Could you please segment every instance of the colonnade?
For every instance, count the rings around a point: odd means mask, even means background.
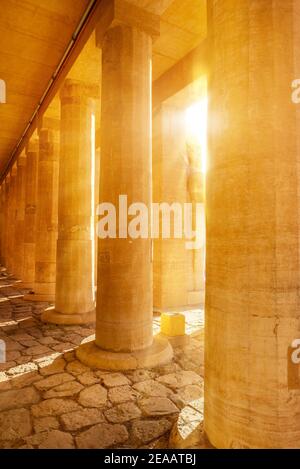
[[[100,202],[117,203],[119,194],[127,194],[129,204],[136,201],[150,205],[152,192],[151,159],[152,120],[151,107],[151,72],[152,42],[159,34],[159,17],[133,6],[129,9],[118,8],[119,0],[108,22],[100,21],[97,30],[97,44],[102,50],[102,90],[98,83],[88,83],[68,77],[60,87],[60,121],[44,115],[38,117],[37,129],[32,135],[3,182],[1,188],[2,233],[1,238],[1,263],[21,281],[21,286],[31,289],[24,300],[53,302],[54,306],[46,309],[42,314],[43,321],[55,324],[86,324],[96,321],[96,341],[82,345],[76,353],[83,362],[93,366],[112,369],[130,369],[142,366],[156,366],[171,359],[173,350],[166,339],[154,337],[152,328],[153,300],[151,239],[98,239],[97,285],[95,289],[94,252],[94,234],[95,208],[93,196],[95,189],[95,103],[101,93],[101,127]],[[107,13],[115,2],[107,3]]]
[[[255,0],[239,2],[239,6],[230,0],[215,0],[208,3],[209,36],[211,56],[209,84],[209,160],[207,178],[207,230],[205,360],[205,429],[210,440],[217,447],[298,447],[300,439],[300,391],[299,370],[290,357],[291,343],[300,335],[299,312],[299,114],[291,100],[291,83],[300,71],[299,40],[296,36],[297,24],[299,30],[300,6],[298,1]],[[1,262],[40,298],[54,299],[55,307],[43,314],[43,321],[62,324],[82,324],[96,319],[96,340],[78,347],[76,354],[84,364],[105,369],[127,369],[158,365],[172,359],[172,350],[166,340],[152,337],[152,262],[150,239],[104,239],[98,241],[97,301],[95,306],[92,257],[94,204],[91,200],[91,161],[93,150],[91,143],[93,100],[97,96],[94,86],[67,79],[60,90],[61,114],[59,127],[43,119],[3,181],[1,187]],[[159,18],[134,6],[123,10],[118,0],[118,8],[110,8],[102,18],[97,31],[98,44],[102,51],[100,202],[117,203],[119,194],[127,194],[129,203],[136,201],[148,204],[151,200],[151,63],[153,39],[159,34]],[[57,134],[60,134],[60,151],[57,150]]]

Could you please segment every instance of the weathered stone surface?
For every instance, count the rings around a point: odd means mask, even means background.
[[[172,361],[172,362],[165,365],[159,366],[161,367],[156,368],[157,373],[161,376],[179,372],[181,371],[181,367],[176,362]],[[178,353],[181,357],[183,354],[184,353],[182,348],[177,348],[179,349],[175,349],[174,354],[176,356],[178,356]]]
[[[39,433],[30,437],[26,439],[27,443],[36,446],[41,449],[72,449],[75,447],[72,435],[58,430],[50,430],[52,431]]]
[[[59,424],[58,420],[54,417],[42,417],[44,418],[34,419],[34,420],[33,424],[35,432],[37,433],[54,429],[58,429],[59,428]]]
[[[157,420],[138,420],[133,422],[132,427],[132,435],[134,439],[139,443],[147,443],[157,438],[158,438],[171,429],[172,424],[169,420],[165,419],[161,419]]]
[[[0,381],[0,392],[10,390],[12,387],[11,382],[7,380],[5,381]]]
[[[86,386],[90,386],[99,382],[99,378],[96,377],[93,372],[89,371],[77,376],[78,381],[82,384]]]
[[[29,327],[29,322],[26,326],[26,332],[30,334],[33,337],[37,338],[37,339],[42,337],[43,335],[42,331],[37,327]],[[34,323],[35,325],[35,320]]]
[[[110,388],[108,393],[108,397],[110,401],[114,404],[117,404],[129,401],[134,401],[138,395],[137,391],[133,390],[130,386],[126,385],[125,386],[121,386]]]
[[[164,397],[158,398],[160,397],[152,397],[148,398],[144,398],[139,401],[139,405],[144,415],[149,416],[161,416],[171,414],[179,411],[178,407],[169,399]]]
[[[24,341],[28,341],[32,340],[32,336],[24,332],[25,333],[20,333],[18,332],[12,336],[12,339],[19,342]]]
[[[40,345],[38,341],[34,340],[31,336],[30,339],[22,340],[20,342],[23,346],[28,348],[38,346]]]
[[[66,334],[64,338],[65,342],[69,342],[75,345],[80,345],[82,339],[81,335],[77,334],[78,333],[74,333],[72,334]]]
[[[32,362],[28,362],[28,360],[26,363],[13,367],[8,370],[7,369],[7,374],[11,376],[23,375],[26,373],[28,373],[37,370],[38,368],[36,364]]]
[[[107,420],[113,423],[121,423],[129,421],[133,419],[138,418],[141,416],[141,412],[139,408],[133,403],[125,403],[116,406],[104,412],[105,416]]]
[[[64,334],[65,334],[63,330],[59,328],[55,329],[45,330],[44,332],[44,336],[49,336],[57,338],[63,338]]]
[[[21,355],[19,351],[15,350],[13,351],[7,351],[6,355],[6,359],[9,361],[16,361],[19,357],[20,359]]]
[[[59,342],[56,339],[50,336],[46,337],[43,337],[39,339],[39,343],[43,345],[49,345],[56,344]]]
[[[80,404],[86,407],[100,407],[105,406],[105,405],[107,401],[107,391],[104,387],[99,384],[96,384],[92,386],[85,389],[80,393],[79,398],[78,400]]]
[[[149,380],[155,377],[155,373],[149,370],[143,369],[137,369],[139,370],[135,370],[130,374],[130,378],[133,383],[137,383],[143,381]]]
[[[22,407],[39,402],[40,398],[39,394],[34,387],[27,387],[20,389],[14,389],[2,392],[0,395],[0,410],[16,409]]]
[[[64,429],[68,431],[75,431],[87,426],[94,425],[104,421],[104,417],[102,412],[97,409],[91,409],[88,408],[62,415],[61,417],[61,421]]]
[[[65,399],[53,398],[54,399],[49,399],[41,402],[41,403],[32,406],[32,413],[34,417],[41,417],[57,415],[61,415],[61,414],[79,410],[80,406],[75,402],[69,399]]]
[[[16,366],[16,362],[14,361],[8,361],[8,362],[0,364],[0,372],[5,371],[7,371],[12,368]]]
[[[22,375],[18,375],[17,377],[13,377],[10,381],[13,388],[21,389],[22,388],[29,386],[34,383],[42,379],[42,378],[38,372],[39,371],[35,371],[27,373],[26,373]]]
[[[212,448],[206,437],[204,431],[203,419],[204,407],[204,400],[202,398],[192,402],[194,402],[194,408],[190,404],[182,409],[172,429],[170,436],[170,446],[178,448]]]
[[[43,345],[40,345],[39,343],[39,345],[27,348],[24,352],[26,355],[30,355],[32,356],[46,354],[52,353],[52,350],[49,348]]]
[[[169,435],[168,433],[154,440],[147,444],[142,445],[141,444],[140,449],[154,450],[152,449],[163,449],[170,448],[169,443]]]
[[[74,361],[76,359],[75,352],[73,351],[68,351],[70,352],[66,352],[63,356],[67,363]]]
[[[94,337],[94,330],[91,326],[91,328],[85,327],[79,327],[76,329],[77,333],[86,338],[86,337],[90,337],[92,334]],[[94,338],[90,340],[92,340],[95,338],[93,337]]]
[[[194,401],[202,397],[203,395],[203,386],[195,385],[189,385],[184,388],[180,388],[176,394],[175,396],[179,398],[186,404],[187,404],[192,401]]]
[[[119,446],[149,448],[166,448],[171,425],[177,418],[177,411],[172,408],[170,413],[163,413],[155,407],[152,417],[142,409],[142,404],[146,398],[169,398],[178,408],[183,406],[186,398],[189,403],[189,412],[184,415],[191,421],[197,412],[192,399],[201,393],[202,384],[190,384],[180,387],[171,379],[171,385],[162,382],[157,378],[179,373],[179,382],[182,378],[181,368],[174,364],[149,370],[141,369],[125,373],[100,370],[94,371],[78,362],[73,350],[63,355],[52,351],[50,354],[39,354],[31,358],[28,354],[18,358],[18,366],[12,362],[7,365],[9,371],[0,373],[0,401],[7,391],[18,390],[21,396],[31,387],[43,399],[33,403],[25,403],[26,408],[20,407],[20,411],[31,411],[30,420],[24,420],[26,426],[29,421],[28,429],[22,429],[9,440],[0,436],[0,448],[18,447],[31,448],[74,447],[73,437],[77,436],[82,438],[82,447],[110,447]],[[42,331],[37,340],[25,335],[28,330],[24,328],[24,339],[30,347],[42,345],[57,345],[57,340],[61,341],[60,345],[64,348],[66,331],[62,327],[41,325],[39,322],[38,330]],[[189,366],[191,353],[195,356],[201,344],[196,346],[196,351],[190,347],[181,348],[180,355]],[[96,385],[103,389],[103,396],[99,396],[92,388]],[[106,433],[92,429],[106,424]],[[78,402],[79,393],[87,406],[82,407]],[[118,433],[120,426],[127,435],[120,438]],[[18,406],[23,404],[18,395],[14,397]],[[0,329],[0,336],[4,341],[7,334]],[[21,348],[12,343],[12,348],[24,352]],[[79,326],[75,326],[71,331],[78,334]],[[0,411],[0,415],[11,412],[10,408],[4,411]],[[37,382],[42,382],[40,390]],[[0,424],[0,434],[4,432]],[[65,381],[66,375],[71,377]],[[58,433],[51,433],[54,429]],[[87,394],[81,394],[87,390]]]
[[[50,359],[47,361],[43,362],[39,364],[40,368],[40,374],[44,376],[46,376],[63,372],[66,365],[66,363],[64,359],[60,357],[61,358]]]
[[[127,377],[124,375],[120,373],[108,373],[102,377],[103,384],[107,387],[111,387],[122,386],[131,384]]]
[[[203,382],[203,378],[196,373],[192,371],[187,371],[183,370],[178,372],[159,377],[157,380],[160,382],[169,386],[173,389],[178,389],[188,385],[195,384],[201,385]]]
[[[170,396],[171,393],[172,395],[172,391],[165,386],[161,384],[154,380],[147,380],[136,384],[132,387],[136,390],[141,393],[151,397],[166,397]]]
[[[71,332],[76,332],[78,327],[81,327],[77,325],[63,325],[62,327],[65,332],[65,334],[69,334]]]
[[[88,371],[90,371],[88,367],[87,367],[77,360],[75,360],[67,364],[67,371],[75,376],[82,374]]]
[[[76,441],[78,448],[85,449],[109,448],[118,444],[125,443],[128,439],[128,433],[126,427],[123,425],[114,425],[103,423],[96,425],[85,431],[76,437]]]
[[[24,409],[15,409],[8,411],[4,412],[0,412],[0,440],[16,440],[21,438],[26,437],[31,433],[31,427],[30,414],[28,410]]]
[[[5,342],[6,344],[6,350],[7,352],[18,351],[23,350],[23,347],[19,343],[14,340],[7,340],[7,338]],[[9,358],[12,360],[13,360],[13,358]]]
[[[16,366],[18,365],[22,365],[29,362],[31,359],[31,357],[26,356],[23,356],[19,357],[16,361]]]
[[[39,390],[44,391],[70,381],[74,380],[75,378],[71,375],[67,373],[62,373],[60,374],[55,374],[35,383],[35,385]]]
[[[74,346],[74,345],[68,342],[61,342],[51,346],[53,350],[57,351],[55,352],[60,352],[62,353],[67,352],[73,350]]]
[[[84,387],[84,386],[79,383],[75,381],[70,381],[64,383],[49,390],[45,392],[43,397],[46,399],[50,398],[59,397],[66,397],[73,396],[79,393]]]
[[[10,379],[6,372],[0,372],[0,383],[7,381]]]

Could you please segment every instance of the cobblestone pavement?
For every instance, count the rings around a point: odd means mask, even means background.
[[[172,344],[174,349],[174,361],[168,365],[149,370],[142,369],[130,372],[110,372],[89,369],[75,358],[74,350],[80,343],[94,338],[94,325],[84,326],[58,326],[43,324],[40,320],[41,311],[50,304],[24,301],[22,295],[28,291],[20,289],[12,278],[1,276],[0,281],[0,339],[6,343],[6,363],[0,365],[0,448],[165,448],[184,445],[195,429],[202,432],[203,398],[203,312],[199,310],[186,311],[187,337]],[[190,447],[203,447],[198,435],[196,440],[191,438]],[[154,334],[159,332],[159,317],[153,317]]]

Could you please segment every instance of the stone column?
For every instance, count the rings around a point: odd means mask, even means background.
[[[59,122],[54,119],[43,117],[40,123],[38,132],[39,136],[38,178],[37,191],[37,198],[38,202],[36,216],[35,260],[35,275],[34,294],[26,295],[23,299],[33,301],[43,301],[54,302],[55,294],[56,260],[58,196],[58,177],[59,135]]]
[[[3,180],[0,189],[0,212],[1,210],[0,219],[1,219],[0,228],[1,232],[0,237],[0,261],[2,267],[4,264],[4,260],[3,245],[5,229],[5,214],[4,216],[5,210],[5,183]]]
[[[15,162],[10,172],[10,199],[9,203],[8,226],[8,258],[7,267],[9,272],[15,276],[15,254],[14,250],[15,244],[15,235],[16,213],[16,187],[17,166]]]
[[[0,262],[2,266],[3,264],[3,248],[4,230],[4,216],[5,196],[5,186],[3,181],[0,188]]]
[[[26,147],[26,154],[27,158],[26,165],[25,200],[25,216],[24,223],[25,227],[24,240],[24,258],[23,271],[22,286],[26,288],[34,288],[35,276],[35,247],[36,225],[37,188],[38,168],[38,161],[39,143],[37,135],[34,133]]]
[[[152,36],[159,33],[159,18],[124,2],[112,1],[110,5],[113,9],[112,15],[113,20],[104,32],[102,23],[98,25],[97,35],[99,43],[102,47],[101,136],[100,191],[100,202],[109,202],[118,207],[119,195],[124,194],[128,196],[128,206],[133,202],[142,202],[150,208],[151,196],[151,81]],[[98,271],[96,341],[79,347],[76,354],[82,362],[88,365],[106,369],[131,369],[147,366],[155,366],[170,360],[173,351],[167,341],[158,339],[153,342],[152,321],[153,312],[152,299],[152,271],[151,240],[149,235],[148,239],[119,238],[98,240]],[[108,12],[104,11],[103,18],[107,17]]]
[[[8,220],[9,214],[9,204],[10,192],[9,188],[10,184],[10,173],[8,173],[5,179],[4,184],[5,197],[4,218],[4,235],[2,239],[3,264],[7,269],[8,255],[8,232],[9,224]]]
[[[296,116],[296,106],[292,101],[291,81],[300,76],[299,60],[300,46],[293,33],[299,29],[300,5],[298,1],[253,0],[239,2],[238,9],[232,0],[217,0],[208,3],[212,61],[209,85],[209,117],[210,143],[207,182],[207,256],[205,340],[205,430],[212,444],[218,448],[298,448],[300,439],[300,391],[299,366],[291,360],[292,341],[300,337],[299,311],[300,307],[299,284],[300,261],[299,254],[299,165],[300,155],[296,137],[300,131]]]
[[[16,191],[16,211],[15,234],[15,238],[14,253],[16,262],[15,263],[15,274],[18,279],[23,279],[24,249],[24,228],[25,210],[25,187],[26,167],[25,169],[26,161],[26,155],[23,151],[19,156],[17,160],[17,168]]]
[[[182,204],[187,202],[187,188],[186,165],[184,154],[186,148],[185,123],[185,114],[183,108],[167,102],[157,107],[153,120],[153,198],[155,203],[178,203]],[[159,312],[165,312],[188,304],[188,260],[189,252],[186,248],[186,239],[175,239],[174,234],[173,218],[171,215],[171,239],[163,239],[161,232],[159,238],[154,240],[154,261],[153,265],[154,283],[154,311]]]
[[[100,172],[101,150],[96,145],[95,158],[95,185],[94,189],[95,207],[94,214],[98,213],[97,212],[97,209],[99,205],[99,198],[100,176]],[[97,240],[97,219],[95,215],[94,217],[94,234],[95,238],[94,243],[94,275],[95,289],[97,289],[97,271],[98,273],[97,264],[98,243]]]
[[[188,160],[187,177],[188,201],[192,203],[194,224],[193,229],[196,229],[195,221],[196,219],[196,206],[201,204],[203,209],[201,216],[200,231],[201,229],[201,246],[195,249],[189,251],[190,271],[188,298],[188,305],[204,304],[205,290],[205,219],[204,208],[205,186],[205,179],[201,169],[202,162],[201,159],[201,146],[192,142],[188,142],[186,151]]]
[[[60,324],[76,324],[92,322],[95,318],[95,310],[92,255],[93,233],[92,215],[93,209],[91,171],[92,153],[92,115],[94,111],[94,100],[95,90],[81,82],[67,79],[61,91],[61,141],[58,204],[58,233],[56,267],[55,309],[46,310],[42,317],[44,321]]]

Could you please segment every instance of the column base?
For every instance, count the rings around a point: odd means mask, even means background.
[[[44,322],[60,325],[74,325],[87,324],[95,322],[96,318],[96,311],[94,310],[90,311],[86,313],[78,314],[64,314],[59,312],[54,309],[54,306],[49,308],[45,309],[41,316],[41,320]]]
[[[138,351],[125,353],[126,352],[120,352],[120,353],[104,350],[98,347],[94,341],[83,344],[76,349],[76,356],[82,363],[92,368],[96,368],[106,370],[131,370],[143,368],[152,368],[166,364],[170,362],[173,356],[173,350],[168,341],[164,338],[155,336],[152,345],[146,349]]]
[[[190,341],[190,336],[186,334],[185,334],[181,336],[170,336],[162,333],[158,334],[163,338],[167,339],[172,346],[173,347],[181,347],[187,345]]]
[[[51,294],[42,294],[34,293],[32,294],[26,294],[23,299],[26,301],[39,302],[45,302],[54,303],[55,301],[55,295]]]

